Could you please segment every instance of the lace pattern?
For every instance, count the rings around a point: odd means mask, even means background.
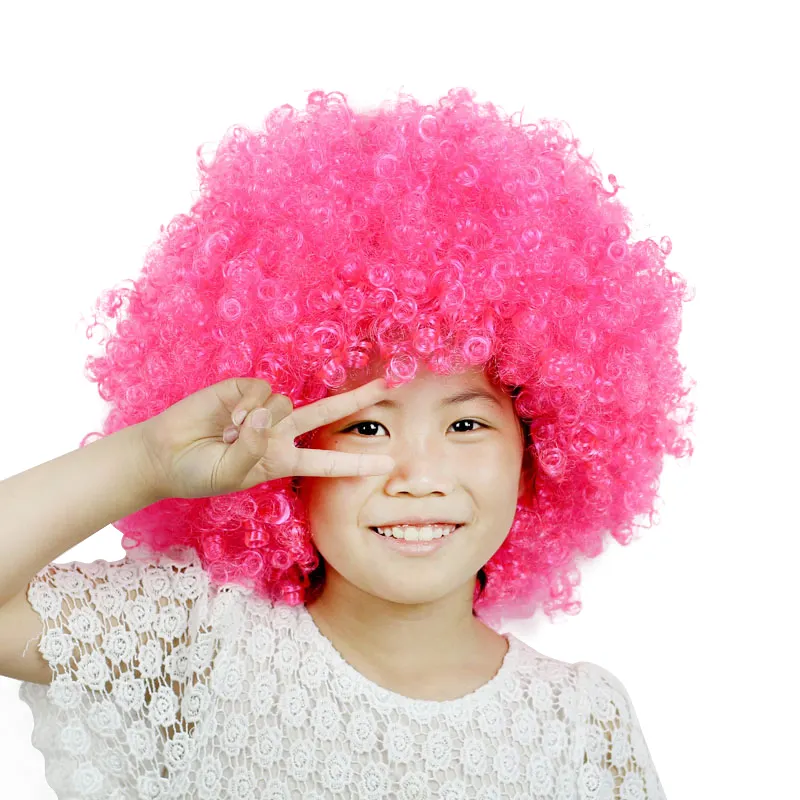
[[[20,694],[34,715],[33,745],[44,754],[47,781],[61,800],[96,798],[115,800],[229,800],[331,800],[339,797],[459,800],[505,798],[551,800],[661,800],[665,797],[627,692],[617,678],[600,666],[584,662],[572,665],[542,655],[509,633],[509,648],[500,670],[490,681],[464,697],[445,701],[411,699],[376,685],[347,663],[319,629],[304,606],[273,605],[239,586],[212,587],[191,550],[143,563],[134,561],[51,564],[31,581],[27,598],[44,623],[39,648],[53,670],[50,686],[21,683]]]

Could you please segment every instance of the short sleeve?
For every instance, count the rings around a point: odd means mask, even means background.
[[[116,788],[134,785],[144,763],[160,765],[161,775],[178,773],[191,745],[193,729],[200,718],[206,691],[201,678],[213,659],[211,634],[202,629],[207,616],[208,580],[193,551],[186,549],[173,556],[159,556],[153,561],[133,561],[128,557],[116,562],[49,564],[28,584],[27,599],[42,621],[42,633],[37,647],[53,672],[50,685],[20,683],[20,698],[30,706],[34,717],[33,745],[44,754],[47,781],[60,797],[111,797]],[[140,793],[149,797],[151,788],[143,786]]]
[[[576,665],[578,672],[578,701],[579,705],[577,751],[578,799],[585,800],[667,800],[662,787],[631,700],[621,681],[609,671],[593,663],[581,662]]]

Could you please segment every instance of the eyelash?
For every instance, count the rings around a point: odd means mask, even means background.
[[[365,420],[353,424],[341,432],[344,433],[348,433],[356,427],[367,424],[374,424],[386,428],[382,424],[371,420]],[[469,418],[465,418],[452,423],[453,426],[461,422],[472,422],[484,428],[489,428],[489,426],[474,419]],[[462,431],[459,433],[472,433],[477,431]],[[364,438],[377,438],[372,436],[364,436]]]

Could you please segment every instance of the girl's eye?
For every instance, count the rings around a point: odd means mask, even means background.
[[[365,426],[378,426],[385,429],[384,426],[379,423],[372,421],[364,421],[353,424],[341,433],[347,433],[357,428],[362,428]],[[463,423],[472,423],[483,428],[487,428],[488,426],[474,419],[463,419],[451,424],[454,426]],[[456,431],[459,433],[465,433],[474,432],[472,430],[460,431]],[[375,438],[368,434],[359,433],[359,435],[364,435],[370,438]]]

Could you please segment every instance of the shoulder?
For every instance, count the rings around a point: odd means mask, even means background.
[[[571,665],[574,669],[579,685],[587,691],[603,693],[613,692],[626,693],[625,687],[619,678],[604,666],[591,662],[580,661]]]
[[[83,667],[81,674],[98,673],[94,686],[109,671],[100,669],[108,658],[112,665],[136,657],[159,641],[165,646],[175,640],[188,640],[198,630],[208,613],[208,579],[193,551],[179,550],[169,556],[154,557],[152,561],[135,561],[128,556],[118,561],[52,563],[43,568],[29,583],[26,593],[27,601],[39,619],[39,651],[51,669],[50,680],[74,672],[73,666]],[[98,669],[89,669],[93,658]]]
[[[620,679],[607,668],[592,662],[569,662],[544,654],[517,638],[517,671],[524,675],[531,691],[548,696],[559,704],[578,725],[590,719],[611,720],[618,716],[625,725],[632,720],[634,713],[628,692]]]
[[[516,636],[512,636],[512,641],[515,647],[517,668],[522,672],[543,681],[562,684],[570,689],[575,688],[577,681],[576,665],[558,659],[535,649],[523,640]]]
[[[134,560],[128,555],[117,561],[111,562],[101,559],[89,563],[77,562],[47,564],[31,581],[28,588],[28,597],[35,609],[50,617],[57,613],[55,600],[70,602],[90,600],[103,597],[97,593],[101,587],[118,592],[139,593],[153,599],[173,597],[177,600],[193,601],[199,598],[207,587],[207,579],[197,556],[190,549],[180,549],[169,555],[153,555],[152,560]]]
[[[27,599],[41,621],[39,649],[49,672],[40,683],[22,682],[18,695],[33,711],[33,743],[44,755],[48,774],[53,773],[52,787],[59,796],[73,796],[76,784],[82,787],[81,795],[106,794],[107,783],[134,782],[143,776],[158,782],[151,769],[160,742],[170,753],[183,754],[210,701],[206,678],[212,668],[216,640],[207,627],[209,584],[201,564],[192,554],[172,554],[147,561],[132,560],[53,563],[41,570],[28,585]],[[123,760],[108,755],[111,746],[126,754]],[[73,757],[79,750],[83,757],[77,763]]]
[[[638,719],[629,693],[622,681],[608,668],[592,662],[578,662],[573,665],[576,675],[576,688],[578,715],[584,730],[590,736],[602,737],[610,742],[614,733],[637,740],[641,735]]]

